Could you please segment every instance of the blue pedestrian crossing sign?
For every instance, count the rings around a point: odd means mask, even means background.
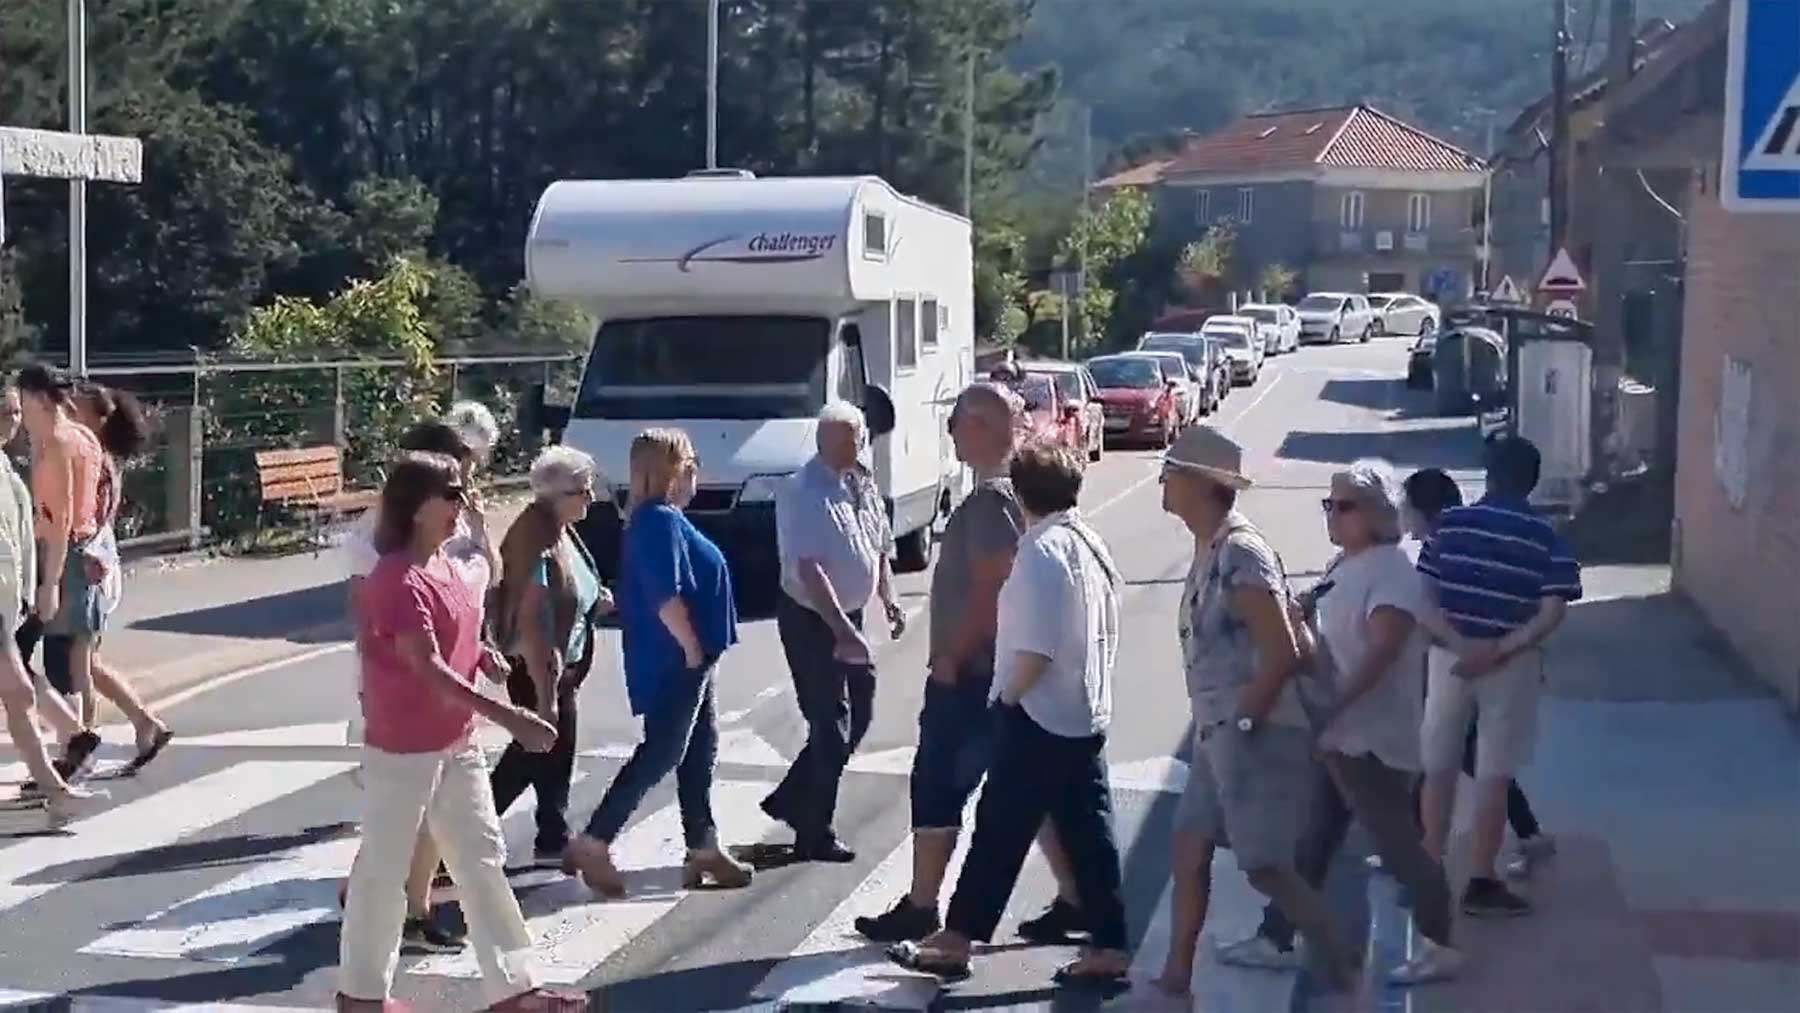
[[[1800,0],[1731,0],[1721,197],[1726,208],[1735,211],[1800,213]]]

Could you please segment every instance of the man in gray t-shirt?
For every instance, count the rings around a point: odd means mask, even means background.
[[[938,905],[941,883],[955,845],[965,805],[985,775],[992,752],[988,692],[993,677],[998,595],[1025,527],[1023,513],[1006,472],[1013,452],[1019,404],[1010,391],[979,383],[959,395],[949,423],[959,458],[975,471],[977,486],[955,509],[947,522],[930,594],[930,665],[911,780],[911,800],[915,855],[912,890],[884,915],[856,919],[855,928],[866,937],[883,943],[921,939],[940,928]]]

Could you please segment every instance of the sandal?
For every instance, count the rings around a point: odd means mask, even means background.
[[[1057,985],[1066,987],[1110,989],[1130,987],[1128,966],[1123,968],[1098,968],[1083,966],[1090,958],[1085,957],[1059,967],[1052,977]]]
[[[968,959],[959,960],[940,951],[917,942],[896,943],[885,951],[890,960],[904,968],[936,976],[942,981],[951,982],[965,980],[971,976],[971,968]]]
[[[149,743],[141,746],[138,753],[121,771],[121,776],[134,776],[155,759],[174,737],[173,731],[164,727],[152,737]]]

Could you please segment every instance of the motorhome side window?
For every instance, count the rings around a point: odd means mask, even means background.
[[[864,256],[873,259],[885,259],[888,250],[887,241],[887,222],[885,216],[872,212],[865,212],[863,218],[864,246]]]
[[[911,299],[895,300],[896,326],[896,367],[902,370],[917,367],[919,356],[917,322],[917,303]]]
[[[938,302],[934,299],[927,299],[921,304],[920,315],[921,343],[924,349],[928,351],[936,348],[939,342],[940,315]]]
[[[840,359],[835,394],[835,399],[859,406],[863,404],[865,381],[865,360],[860,341],[856,343],[840,342]]]
[[[815,415],[825,402],[832,325],[825,318],[780,316],[712,316],[609,320],[599,329],[575,407],[575,417],[623,419],[750,419],[803,418]]]

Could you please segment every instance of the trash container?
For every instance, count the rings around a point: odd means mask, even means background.
[[[1503,405],[1506,388],[1505,340],[1496,332],[1483,327],[1467,326],[1448,330],[1439,336],[1433,354],[1435,403],[1438,414],[1453,415],[1477,413],[1488,407]]]

